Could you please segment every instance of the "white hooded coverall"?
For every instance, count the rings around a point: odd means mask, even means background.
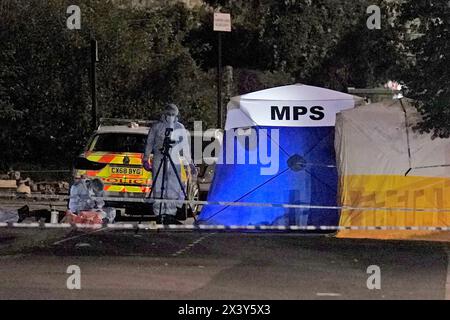
[[[187,163],[192,163],[191,159],[190,148],[187,131],[181,123],[177,122],[166,121],[163,115],[162,120],[152,125],[147,138],[146,146],[143,160],[147,162],[151,154],[153,154],[152,173],[152,179],[155,179],[159,167],[163,159],[163,155],[161,151],[165,137],[166,129],[170,127],[174,129],[171,135],[171,140],[175,141],[170,150],[170,155],[175,165],[178,175],[181,179],[181,157],[182,155]],[[165,189],[162,198],[165,199],[184,200],[184,194],[173,169],[168,160],[167,162],[165,184]],[[156,215],[163,214],[172,215],[176,215],[177,207],[181,207],[181,204],[171,203],[163,203],[162,205],[155,204],[153,210]],[[152,198],[161,199],[161,189],[163,177],[163,168],[161,167],[157,180],[153,182]],[[183,187],[186,188],[184,183]]]

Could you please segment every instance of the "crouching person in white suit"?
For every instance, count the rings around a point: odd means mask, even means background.
[[[103,199],[97,199],[104,197],[103,183],[100,179],[96,178],[92,180],[88,180],[81,176],[75,177],[75,181],[70,190],[69,213],[77,215],[83,211],[98,212],[102,217],[104,223],[113,223],[116,216],[116,209],[109,207],[105,207],[105,203]]]

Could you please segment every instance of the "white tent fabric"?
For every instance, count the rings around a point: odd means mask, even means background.
[[[323,127],[334,126],[337,112],[354,107],[354,106],[363,99],[351,95],[323,88],[299,84],[296,84],[263,90],[235,97],[229,100],[227,118],[225,130],[257,126],[286,127]],[[273,113],[273,107],[277,107],[278,115],[274,120]],[[282,107],[287,107],[286,111]]]
[[[431,139],[431,134],[422,134],[413,129],[420,119],[420,115],[407,99],[401,100],[387,100],[377,103],[360,107],[342,112],[337,115],[335,145],[339,175],[362,175],[375,174],[404,175],[410,169],[408,176],[450,177],[450,166],[441,166],[450,164],[450,139]]]
[[[335,131],[335,146],[339,178],[339,187],[340,205],[357,209],[341,209],[340,225],[348,227],[375,226],[400,227],[448,227],[450,223],[450,213],[443,211],[436,213],[436,209],[450,209],[450,198],[446,196],[450,193],[450,139],[432,139],[430,134],[422,134],[413,128],[422,117],[407,98],[400,100],[388,100],[341,112],[337,116]],[[374,238],[407,238],[431,233],[427,231],[340,231],[339,237]],[[374,210],[369,208],[379,208]]]

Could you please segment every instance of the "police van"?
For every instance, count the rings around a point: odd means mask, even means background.
[[[109,198],[117,198],[117,201],[106,201],[106,206],[117,208],[118,218],[138,216],[153,216],[151,205],[140,202],[126,201],[133,199],[141,199],[149,195],[152,182],[152,173],[143,169],[142,160],[145,149],[147,135],[154,121],[133,120],[125,119],[111,119],[101,118],[99,127],[90,138],[84,150],[74,161],[74,176],[83,176],[88,179],[100,178],[104,185],[105,196]],[[188,200],[199,200],[199,187],[197,181],[197,177],[190,174],[189,165],[183,157],[179,160],[184,164],[181,169],[181,179],[186,191]],[[194,207],[194,212],[185,206],[177,217],[189,216],[197,214],[198,206]]]

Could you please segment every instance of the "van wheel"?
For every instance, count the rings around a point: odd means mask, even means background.
[[[199,193],[200,195],[198,184],[194,183],[190,185],[188,196],[188,200],[200,201],[199,200]],[[196,204],[192,205],[192,209],[190,205],[184,205],[186,214],[187,217],[196,217],[200,211],[201,209],[200,205]]]

